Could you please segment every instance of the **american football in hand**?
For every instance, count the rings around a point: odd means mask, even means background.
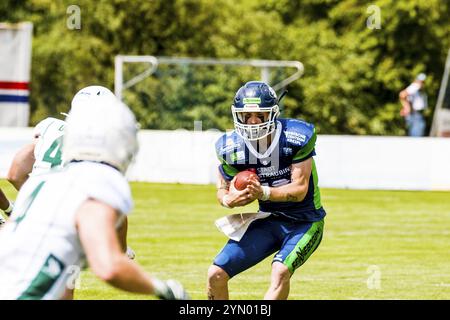
[[[259,179],[257,175],[254,170],[250,169],[242,171],[241,171],[236,175],[234,185],[236,189],[240,191],[245,189],[249,183],[251,177],[255,176],[258,181]]]

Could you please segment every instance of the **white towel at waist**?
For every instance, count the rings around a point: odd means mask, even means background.
[[[264,212],[258,212],[256,213],[247,213],[233,214],[222,217],[216,220],[215,224],[220,231],[221,231],[231,239],[236,241],[240,241],[240,240],[247,230],[251,222],[257,219],[262,219],[267,217],[272,213]]]

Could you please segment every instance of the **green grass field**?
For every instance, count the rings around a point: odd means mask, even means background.
[[[322,201],[327,212],[323,241],[318,249],[302,267],[292,277],[290,299],[450,299],[450,194],[445,192],[370,191],[322,189]],[[216,204],[214,186],[137,183],[131,183],[136,206],[129,220],[128,242],[137,254],[136,260],[150,273],[162,278],[174,278],[181,281],[194,299],[205,299],[206,272],[214,257],[226,242],[226,238],[215,228],[214,219],[232,212]],[[271,256],[253,268],[233,278],[229,285],[231,299],[262,299],[269,282]],[[76,291],[76,299],[148,299],[144,296],[124,293],[100,282],[89,270],[81,274],[80,288]],[[8,196],[15,198],[15,191],[2,179],[0,186]],[[379,286],[372,280],[379,275]]]

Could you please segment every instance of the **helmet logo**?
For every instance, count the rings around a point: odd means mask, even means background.
[[[261,102],[261,98],[244,98],[243,101],[244,104],[260,104]]]

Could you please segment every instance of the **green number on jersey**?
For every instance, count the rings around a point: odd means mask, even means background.
[[[25,217],[28,212],[28,211],[35,199],[37,195],[43,186],[45,182],[46,181],[43,181],[39,183],[39,184],[34,190],[31,194],[26,201],[25,207],[23,211],[20,216],[17,217],[14,222],[16,223],[15,229],[13,230],[16,230],[19,224]]]
[[[48,162],[51,163],[51,167],[53,168],[55,166],[60,165],[62,161],[61,156],[61,147],[62,137],[60,137],[54,141],[50,147],[45,153],[43,159],[44,162]]]

